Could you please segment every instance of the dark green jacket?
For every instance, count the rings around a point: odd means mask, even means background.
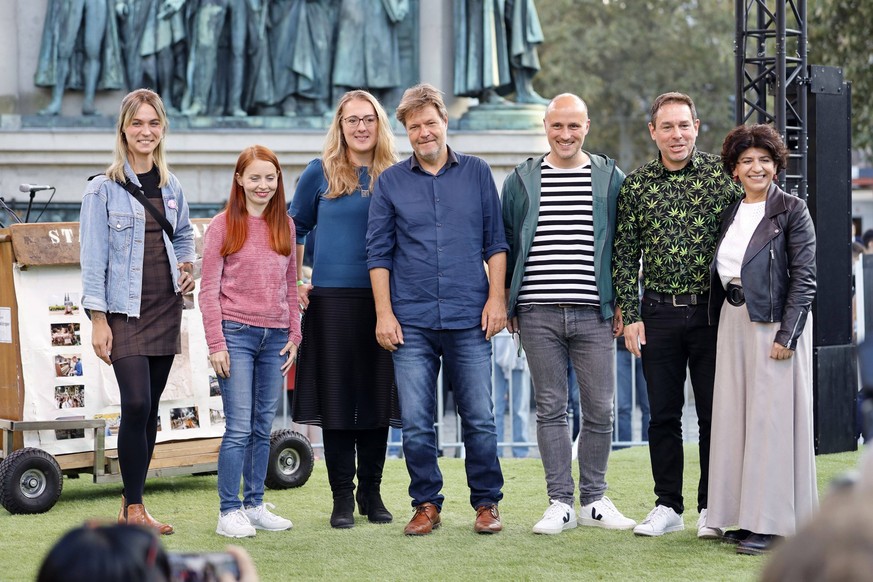
[[[524,267],[537,228],[541,189],[541,165],[545,155],[535,158],[530,158],[518,166],[504,181],[501,198],[506,239],[510,247],[507,261],[506,286],[509,290],[509,316],[515,316],[516,304],[524,273]],[[615,294],[612,281],[612,254],[615,232],[617,197],[625,176],[612,159],[600,154],[592,154],[586,151],[591,160],[595,256],[595,278],[601,305],[601,313],[605,320],[613,316]]]

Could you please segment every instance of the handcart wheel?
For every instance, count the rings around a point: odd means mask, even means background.
[[[13,514],[33,514],[46,512],[52,508],[60,497],[63,486],[62,472],[56,460],[48,453],[38,448],[24,448],[11,453],[0,465],[0,502],[6,510]]]
[[[269,461],[265,483],[267,487],[274,489],[283,489],[299,487],[306,483],[314,469],[314,456],[309,440],[300,433],[287,429],[273,431],[271,436]]]

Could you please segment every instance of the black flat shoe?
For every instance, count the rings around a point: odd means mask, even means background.
[[[737,554],[750,555],[762,555],[768,553],[773,547],[777,543],[782,539],[780,535],[762,534],[751,533],[746,539],[739,543],[736,550]]]
[[[754,532],[744,529],[738,529],[734,530],[729,530],[724,532],[721,540],[727,543],[738,544],[747,539]]]

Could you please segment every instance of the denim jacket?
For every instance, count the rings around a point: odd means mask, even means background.
[[[140,317],[140,312],[145,230],[145,208],[120,185],[103,174],[90,181],[83,196],[80,218],[80,258],[83,285],[82,306],[87,310],[126,314],[130,317]],[[168,184],[161,188],[165,215],[174,230],[173,241],[163,232],[174,288],[179,291],[177,263],[195,261],[194,234],[189,218],[189,210],[178,179],[170,173]],[[126,162],[124,171],[131,181],[141,186],[131,167]]]

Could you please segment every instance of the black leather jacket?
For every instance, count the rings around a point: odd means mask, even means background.
[[[745,253],[741,270],[741,279],[748,313],[752,322],[782,322],[774,341],[790,349],[795,349],[797,341],[803,330],[816,291],[816,276],[815,255],[816,243],[814,227],[805,202],[794,196],[788,195],[773,183],[767,194],[764,217],[755,230]],[[711,321],[716,321],[725,297],[714,259],[710,267],[711,282],[709,308]],[[716,255],[741,201],[737,201],[721,214],[721,224]]]

